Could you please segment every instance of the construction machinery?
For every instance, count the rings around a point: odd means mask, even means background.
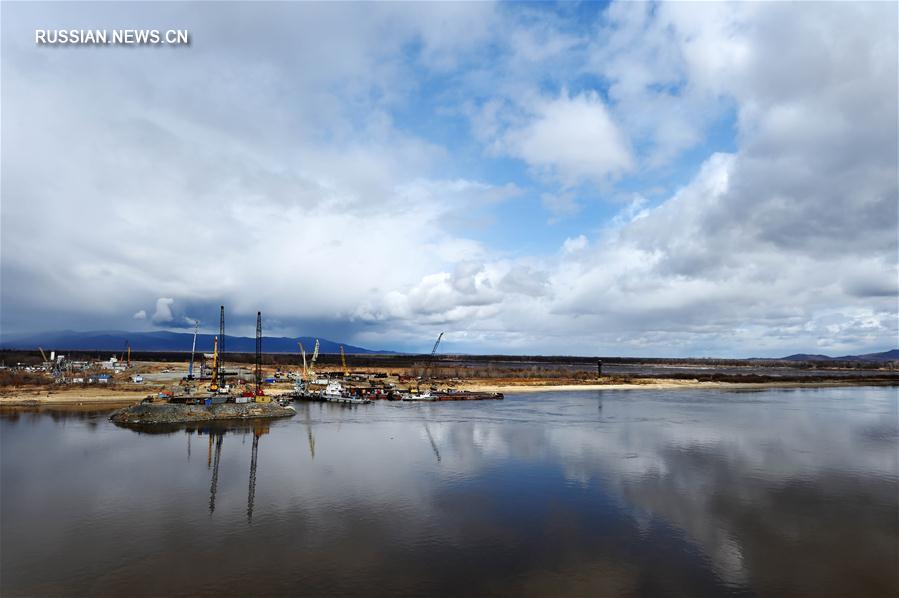
[[[218,336],[214,337],[213,356],[213,366],[212,381],[208,389],[213,392],[217,392],[219,388],[219,369],[218,346],[219,348]]]
[[[256,402],[269,402],[269,398],[265,396],[261,385],[262,379],[262,327],[261,312],[257,312],[255,359],[255,392]]]
[[[225,371],[224,364],[225,338],[225,315],[223,304],[220,308],[220,325],[219,346],[219,350],[222,355],[221,361],[222,361],[216,373],[219,379],[219,386],[223,388],[225,387]]]
[[[314,367],[319,354],[320,344],[317,338],[314,345],[313,355],[312,355],[308,372],[308,379],[309,381],[313,380],[315,376]]]
[[[52,351],[49,359],[41,347],[38,347],[43,359],[43,367],[52,372],[55,377],[60,373],[60,369],[58,365],[54,359],[55,356],[53,351]]]
[[[302,343],[298,341],[298,346],[301,352],[303,369],[302,370],[302,378],[304,381],[307,377],[307,369],[306,354],[305,349]]]
[[[349,372],[346,361],[345,353],[343,345],[339,345],[339,350],[343,372],[344,377],[349,377]]]
[[[425,371],[425,377],[430,377],[433,369],[433,365],[436,357],[436,353],[438,349],[440,343],[445,333],[442,331],[438,336],[430,354]]]
[[[434,345],[430,356],[431,361],[433,361],[435,357],[438,347],[445,333],[446,332],[440,332]]]
[[[193,372],[195,351],[196,347],[196,343],[198,332],[199,326],[199,322],[197,319],[195,322],[195,329],[193,339],[191,354],[188,373],[187,380],[194,380]]]

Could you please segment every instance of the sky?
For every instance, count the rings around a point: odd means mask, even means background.
[[[253,335],[256,310],[262,310],[266,335],[317,336],[374,349],[428,352],[440,331],[446,352],[666,356],[774,357],[800,352],[842,355],[897,347],[898,111],[897,3],[486,3],[2,3],[0,327],[4,335],[52,330],[138,330],[218,329],[218,305],[226,305],[229,333]],[[187,46],[52,46],[35,44],[34,29],[190,29]]]

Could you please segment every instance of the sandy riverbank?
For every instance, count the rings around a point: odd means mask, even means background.
[[[474,392],[505,393],[651,389],[656,390],[706,389],[744,390],[778,388],[812,388],[881,385],[895,385],[896,381],[873,380],[861,378],[851,380],[817,381],[804,381],[728,382],[673,379],[641,378],[625,382],[611,381],[607,383],[554,383],[548,380],[537,380],[506,382],[499,380],[474,381],[455,385],[457,389]],[[122,407],[139,403],[149,394],[153,394],[152,388],[120,388],[114,389],[91,387],[60,389],[13,387],[0,390],[0,407],[61,406],[89,405]],[[290,392],[291,388],[286,384],[267,389],[266,394],[273,397]]]
[[[0,407],[9,406],[59,405],[64,406],[86,404],[107,405],[111,407],[124,406],[138,403],[146,397],[148,393],[147,389],[137,390],[130,390],[87,388],[56,390],[21,388],[6,388],[0,395]]]

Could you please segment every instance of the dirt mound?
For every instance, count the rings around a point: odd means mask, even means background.
[[[143,403],[115,411],[108,419],[118,424],[160,424],[235,419],[291,417],[296,412],[291,408],[272,403],[250,403],[240,404],[228,403],[211,405],[159,404]]]

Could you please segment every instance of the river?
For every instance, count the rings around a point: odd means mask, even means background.
[[[504,401],[445,403],[376,403],[365,407],[298,403],[296,417],[271,422],[144,431],[119,428],[107,421],[108,412],[6,412],[0,419],[0,589],[3,597],[58,595],[376,595],[641,596],[690,595],[899,596],[899,423],[896,388],[858,387],[737,392],[708,389],[606,391],[508,394]]]

